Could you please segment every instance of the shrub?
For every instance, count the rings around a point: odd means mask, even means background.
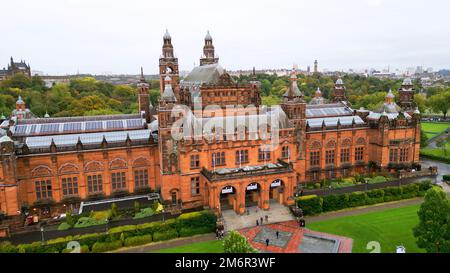
[[[304,215],[312,215],[321,213],[323,209],[322,210],[323,201],[321,198],[316,195],[311,195],[307,196],[303,196],[298,198],[297,201],[298,206],[303,210]]]
[[[384,202],[384,190],[380,189],[377,189],[369,191],[366,192],[367,196],[366,204],[373,204],[380,203]]]
[[[324,212],[331,211],[340,210],[346,208],[348,205],[348,194],[342,194],[338,195],[332,195],[324,196],[322,197],[323,201],[323,210]]]
[[[140,203],[137,201],[135,201],[134,204],[134,212],[137,213],[141,211],[140,207]]]
[[[417,184],[411,184],[407,185],[401,186],[402,190],[402,197],[403,199],[412,198],[417,196],[419,192],[419,185]]]
[[[251,246],[246,237],[240,234],[239,232],[235,231],[230,231],[226,236],[224,240],[224,252],[227,253],[257,253],[258,251]]]
[[[450,174],[447,174],[443,175],[443,180],[446,181],[450,181]]]
[[[135,225],[124,225],[126,226],[121,226],[112,228],[108,230],[108,234],[110,234],[113,238],[118,239],[123,233],[126,238],[128,235],[133,236],[136,234],[136,230],[137,226]]]
[[[89,253],[89,247],[86,245],[81,245],[80,249],[80,253]],[[73,249],[67,248],[66,248],[62,250],[61,253],[72,253]]]
[[[209,229],[210,233],[211,232],[215,231],[217,218],[215,214],[209,211],[199,211],[201,212],[196,212],[186,213],[179,216],[176,220],[177,230],[181,230],[183,228],[202,228]]]
[[[399,200],[402,198],[402,188],[400,187],[388,187],[384,189],[384,202],[387,202]]]
[[[17,253],[19,251],[17,247],[13,245],[8,241],[3,241],[5,242],[0,242],[0,253]]]
[[[421,181],[418,185],[419,185],[419,192],[425,192],[429,189],[432,188],[432,181],[428,179],[426,180]]]
[[[116,203],[112,203],[111,206],[110,217],[114,219],[118,217],[119,217],[119,213],[118,208]]]
[[[62,222],[58,227],[57,230],[67,230],[71,228],[72,228],[72,226],[66,222]]]
[[[76,222],[73,216],[72,211],[73,210],[69,210],[66,214],[66,222],[70,227],[74,227],[73,226],[75,223]]]
[[[140,235],[142,236],[137,236],[126,238],[124,242],[124,246],[134,246],[146,244],[152,242],[152,236],[150,235]]]
[[[349,194],[348,201],[348,206],[351,207],[363,206],[366,204],[367,196],[365,192],[360,192],[356,191],[358,192],[353,192]]]
[[[92,252],[97,253],[105,252],[114,250],[122,247],[122,242],[119,240],[115,240],[117,241],[107,242],[96,242],[92,247]]]
[[[77,235],[73,237],[74,242],[75,241],[77,241],[82,245],[86,245],[91,248],[96,242],[100,242],[105,240],[108,237],[104,234],[97,233],[93,233],[91,234]]]
[[[179,236],[182,237],[187,237],[199,234],[211,233],[211,229],[208,227],[204,227],[190,228],[184,227],[179,230]]]
[[[81,217],[74,226],[76,228],[80,228],[92,226],[101,225],[106,224],[106,219],[98,220],[94,218],[88,217]]]
[[[163,232],[155,232],[153,235],[153,241],[160,241],[167,240],[175,238],[179,237],[178,236],[178,234],[176,230],[174,229],[170,229]]]
[[[316,183],[312,186],[316,189],[320,189],[321,187],[321,183]]]
[[[375,177],[370,179],[368,182],[370,184],[382,183],[387,181],[386,177],[382,176],[377,176]]]
[[[140,212],[136,213],[134,217],[132,218],[135,219],[139,219],[152,216],[153,214],[154,216],[154,210],[151,208],[144,208],[146,209],[142,209]]]

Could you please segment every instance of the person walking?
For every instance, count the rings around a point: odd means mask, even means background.
[[[263,217],[260,217],[261,226],[263,223]]]
[[[256,220],[256,226],[259,226],[259,222],[260,221]]]
[[[220,229],[216,228],[216,239],[219,239],[219,230]]]
[[[276,231],[276,237],[278,240],[279,236],[279,231]]]
[[[269,239],[267,237],[266,242],[266,247],[270,246],[269,245]]]
[[[265,218],[266,223],[268,223],[268,215],[266,213]]]

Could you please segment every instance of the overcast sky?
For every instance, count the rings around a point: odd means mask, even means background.
[[[403,68],[420,65],[427,67],[441,68],[450,67],[450,1],[440,0],[288,0],[284,1],[248,0],[169,0],[152,1],[146,0],[0,0],[0,67],[6,66],[11,55],[17,60],[24,59],[31,64],[32,69],[51,74],[86,73],[124,73],[137,74],[142,65],[146,74],[157,73],[164,31],[168,28],[182,70],[191,70],[194,63],[198,65],[206,31],[210,30],[216,50],[223,67],[229,70],[259,68],[290,68],[294,63],[304,70],[318,58],[320,69],[345,70],[349,68]]]

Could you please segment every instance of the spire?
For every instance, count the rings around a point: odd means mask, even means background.
[[[145,79],[143,71],[143,67],[141,65],[141,73],[140,82],[143,83],[145,82]]]
[[[172,88],[171,79],[169,76],[166,76],[164,80],[165,82],[165,87],[164,91],[162,95],[162,100],[168,102],[176,102],[177,100]]]
[[[393,94],[391,89],[389,89],[389,92],[387,94],[385,98],[386,98],[386,101],[384,102],[389,103],[393,103],[395,97],[394,94]]]
[[[210,34],[209,30],[207,30],[207,33],[205,37],[205,41],[212,41],[212,36]]]
[[[166,31],[163,37],[164,40],[170,40],[171,38],[170,34],[169,33],[167,28],[166,27]]]
[[[316,98],[317,97],[321,97],[321,91],[319,87],[318,87],[315,93]]]

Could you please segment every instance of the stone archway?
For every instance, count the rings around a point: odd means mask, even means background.
[[[232,209],[232,210],[237,211],[238,207],[237,193],[237,189],[235,187],[231,186],[225,186],[223,187],[222,187],[219,193],[219,197],[220,211]]]
[[[261,208],[262,206],[262,200],[261,196],[262,188],[260,184],[256,182],[251,182],[253,183],[248,184],[245,189],[245,207],[257,206]]]
[[[285,184],[283,180],[279,179],[276,179],[272,181],[269,186],[269,200],[272,202],[276,202],[282,204],[284,203],[284,192]]]

